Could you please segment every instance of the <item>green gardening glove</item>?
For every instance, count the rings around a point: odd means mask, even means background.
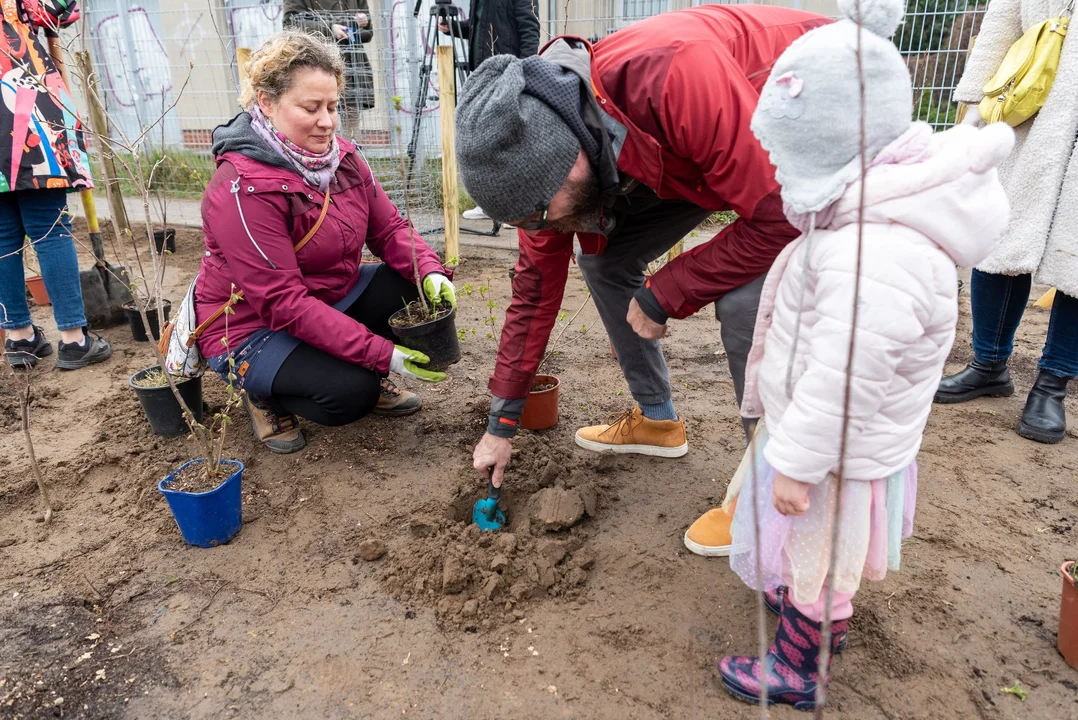
[[[421,367],[429,362],[429,358],[424,353],[399,345],[395,345],[391,359],[390,370],[404,376],[427,382],[440,382],[446,379],[446,373],[427,370]]]
[[[429,273],[423,280],[422,284],[425,296],[433,304],[440,302],[448,302],[453,308],[457,308],[457,301],[454,287],[450,280],[444,274],[438,273]]]

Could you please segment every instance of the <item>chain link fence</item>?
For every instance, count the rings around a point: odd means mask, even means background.
[[[256,49],[266,38],[284,27],[297,26],[333,34],[335,23],[350,29],[348,41],[341,44],[349,70],[341,130],[360,144],[376,175],[399,205],[407,184],[414,222],[422,230],[441,226],[441,156],[438,78],[433,46],[452,42],[430,23],[432,0],[371,0],[366,27],[346,12],[286,17],[280,0],[96,0],[86,4],[84,18],[69,46],[90,50],[116,136],[134,138],[159,119],[138,149],[152,160],[168,156],[159,169],[158,185],[174,198],[198,199],[215,167],[210,151],[212,129],[238,112],[239,51]],[[915,89],[916,116],[940,130],[954,122],[956,109],[950,97],[963,69],[966,54],[985,8],[967,0],[909,0],[905,22],[894,41],[907,59]],[[596,41],[646,17],[701,4],[700,0],[538,0],[543,41],[566,32]],[[835,0],[766,0],[770,3],[836,16]],[[462,18],[470,9],[460,2]],[[424,102],[417,102],[426,87]]]

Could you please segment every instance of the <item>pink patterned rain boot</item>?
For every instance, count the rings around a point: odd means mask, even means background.
[[[789,603],[784,603],[774,641],[766,657],[727,656],[720,661],[719,668],[724,688],[736,698],[752,703],[757,703],[765,668],[768,685],[768,704],[782,703],[790,705],[799,710],[815,710],[815,690],[820,681],[817,665],[822,638],[821,623],[812,622]],[[833,622],[833,635],[846,632],[847,620]]]
[[[783,607],[788,591],[788,586],[782,585],[774,589],[765,591],[764,596],[765,605],[770,612],[776,616],[781,616]],[[832,652],[836,654],[841,652],[846,649],[848,642],[848,632],[845,628],[846,624],[842,624],[843,630],[839,632],[839,623],[833,623],[832,636]]]

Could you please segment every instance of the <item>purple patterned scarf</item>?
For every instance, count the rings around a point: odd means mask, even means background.
[[[309,184],[318,187],[320,191],[325,192],[340,162],[340,148],[335,135],[330,148],[320,154],[313,153],[298,146],[274,127],[261,111],[256,102],[247,110],[252,119],[251,126],[254,130],[272,149],[278,153],[296,169]]]

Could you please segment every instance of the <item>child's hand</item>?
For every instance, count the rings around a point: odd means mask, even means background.
[[[809,500],[808,496],[810,485],[790,478],[778,472],[775,478],[773,489],[773,503],[778,512],[786,516],[801,516],[809,509]]]

